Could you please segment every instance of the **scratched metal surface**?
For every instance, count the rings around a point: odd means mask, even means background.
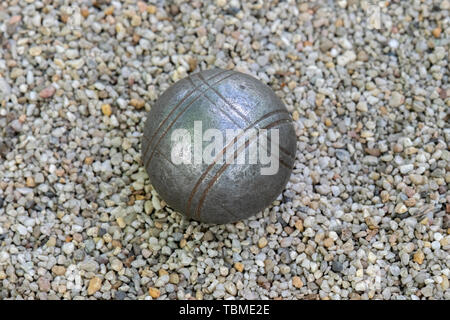
[[[173,208],[187,217],[207,223],[223,224],[248,218],[271,204],[283,190],[291,174],[295,158],[296,148],[296,136],[290,116],[283,103],[268,86],[248,75],[230,70],[213,69],[194,74],[177,82],[162,94],[149,113],[145,126],[142,143],[142,158],[152,184],[161,197]],[[226,164],[226,163],[175,165],[171,162],[171,133],[178,128],[188,129],[193,137],[194,123],[197,119],[202,121],[203,129],[216,128],[225,133],[226,129],[243,129],[245,133],[250,128],[262,129],[279,128],[280,158],[279,170],[275,175],[265,176],[260,174],[260,164]],[[242,147],[237,152],[244,152],[253,141],[249,141]],[[204,146],[210,142],[204,142]]]

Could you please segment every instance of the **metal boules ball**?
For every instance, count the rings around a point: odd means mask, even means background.
[[[154,189],[173,208],[187,217],[206,223],[223,224],[245,219],[259,212],[271,204],[285,188],[293,168],[296,152],[296,136],[291,117],[284,104],[268,86],[249,75],[230,70],[212,69],[194,74],[177,82],[165,91],[152,107],[146,120],[142,143],[142,159]]]

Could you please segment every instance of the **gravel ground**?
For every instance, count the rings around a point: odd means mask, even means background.
[[[133,1],[81,0],[75,3],[67,0],[5,0],[0,3],[0,299],[353,299],[450,299],[449,281],[450,143],[449,108],[449,0],[423,0],[374,2],[353,0],[327,1],[262,1],[214,0],[147,4]],[[174,82],[190,73],[214,66],[248,72],[271,86],[286,104],[295,121],[298,149],[294,173],[284,192],[272,206],[249,220],[214,227],[184,220],[157,196],[140,161],[141,135],[147,112],[159,95]]]

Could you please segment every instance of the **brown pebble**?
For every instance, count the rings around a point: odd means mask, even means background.
[[[169,278],[169,282],[173,284],[178,284],[179,282],[179,277],[177,273],[173,273],[171,274],[170,274]]]
[[[168,275],[168,272],[164,269],[160,268],[162,269],[159,269],[158,274],[160,277],[164,275]]]
[[[62,13],[60,17],[61,21],[61,22],[66,23],[67,23],[69,19],[69,15],[65,13]]]
[[[242,272],[244,269],[244,265],[242,263],[238,262],[237,261],[234,265],[234,267],[238,272]]]
[[[65,170],[61,168],[60,168],[56,170],[55,169],[55,174],[59,177],[61,177],[65,174]]]
[[[365,150],[367,154],[377,157],[381,155],[380,149],[376,148],[366,148]]]
[[[411,207],[415,206],[416,202],[416,199],[414,198],[410,198],[404,201],[404,202],[407,207]]]
[[[413,261],[421,265],[423,262],[425,257],[423,252],[419,249],[413,256]]]
[[[383,204],[384,203],[388,202],[390,197],[389,193],[387,191],[383,190],[380,194]]]
[[[403,150],[403,146],[400,144],[394,144],[393,149],[394,152],[397,153],[401,153]]]
[[[138,44],[141,38],[139,35],[140,34],[134,33],[132,37],[132,40],[134,44]],[[134,84],[134,79],[131,77],[129,77],[128,80],[128,82],[130,86]]]
[[[171,15],[175,16],[179,14],[180,12],[179,7],[175,4],[171,4],[170,7],[170,11]]]
[[[267,245],[268,242],[266,238],[264,237],[263,237],[259,239],[258,243],[258,247],[262,249],[263,248]]]
[[[299,221],[298,219],[295,223],[295,228],[301,232],[303,232],[304,228],[303,223],[303,221],[299,219]]]
[[[197,67],[198,62],[196,58],[194,58],[190,57],[188,60],[189,67],[189,71],[191,72],[195,70]]]
[[[55,275],[60,276],[64,275],[66,271],[66,268],[64,266],[60,266],[54,265],[56,266],[53,266],[51,270],[52,270],[52,271]]]
[[[82,8],[81,9],[81,15],[85,18],[87,18],[89,16],[89,12],[88,8],[84,7]]]
[[[334,242],[332,238],[327,238],[323,241],[323,245],[327,248],[329,248],[333,246],[334,244]]]
[[[303,283],[300,277],[296,276],[295,275],[292,279],[292,283],[294,287],[299,289],[302,288],[304,284]]]
[[[442,30],[440,29],[442,28],[438,27],[434,29],[433,29],[432,33],[435,38],[439,38]]]
[[[101,279],[97,277],[93,277],[89,282],[88,289],[88,295],[92,295],[96,293],[99,289],[100,290],[102,284],[102,280]]]
[[[121,248],[122,246],[121,242],[118,240],[112,240],[112,241],[111,243],[114,248]]]
[[[105,12],[105,16],[112,15],[114,12],[114,6],[109,6],[109,7],[105,9],[104,14]]]
[[[111,7],[106,8],[104,12],[105,15],[112,15],[114,12],[114,6],[109,6]]]
[[[408,211],[407,207],[406,207],[403,202],[402,204],[401,202],[399,203],[395,206],[394,211],[398,214],[402,214]]]
[[[27,177],[26,182],[27,187],[35,187],[35,185],[36,185],[34,180],[33,177]]]
[[[126,224],[123,218],[122,217],[118,217],[116,220],[116,221],[120,228],[122,228],[122,229],[126,227]]]
[[[289,235],[294,231],[293,228],[290,227],[290,226],[286,226],[282,229]]]
[[[317,94],[316,97],[315,102],[317,107],[321,107],[323,103],[324,99],[325,101],[325,96],[322,94]]]
[[[112,114],[112,110],[110,105],[108,104],[103,104],[101,107],[102,112],[104,115],[109,117]]]
[[[317,201],[311,201],[309,205],[310,208],[314,210],[317,210],[319,207],[319,202]]]
[[[130,100],[130,105],[131,105],[137,109],[140,109],[144,107],[145,103],[145,101],[140,99],[134,99],[134,98]]]
[[[154,299],[157,299],[160,295],[160,290],[156,288],[151,287],[150,289],[149,287],[149,292],[150,296]]]
[[[155,14],[157,9],[156,6],[152,5],[148,5],[146,10],[148,10],[146,11],[150,14]]]
[[[160,222],[156,221],[155,220],[154,225],[155,227],[159,229],[162,229],[163,226]],[[182,240],[185,240],[186,241],[186,239],[182,239],[180,242],[180,244]],[[186,242],[184,243],[186,244]]]

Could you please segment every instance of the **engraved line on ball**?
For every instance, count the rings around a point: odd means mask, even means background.
[[[238,127],[240,128],[240,124],[235,121],[224,109],[219,106],[213,101],[212,101],[210,97],[205,93],[204,96],[210,103],[220,111],[234,124]],[[191,77],[187,77],[193,86],[195,86],[195,85]],[[209,86],[206,82],[202,82],[208,86]]]
[[[199,72],[198,76],[201,81],[215,92],[222,100],[229,107],[244,120],[248,124],[250,121],[241,113],[228,101],[227,101],[225,97],[213,87],[209,85],[209,84]],[[205,94],[204,93],[204,97],[206,98],[226,116],[240,129],[243,129],[240,124],[239,124],[228,114]],[[276,146],[286,155],[290,158],[295,161],[297,155],[291,155],[289,151],[280,145]],[[189,75],[187,78],[194,87],[196,86],[192,78]],[[280,160],[284,166],[289,168],[290,166]],[[268,142],[271,143],[271,139],[268,135],[267,138]],[[207,79],[212,80],[212,77]],[[217,82],[212,85],[218,84]],[[286,113],[290,116],[289,112]]]
[[[195,212],[195,215],[198,219],[200,216],[201,209],[203,205],[203,204],[208,193],[212,187],[219,178],[221,175],[227,168],[230,164],[231,163],[225,163],[211,180],[208,184],[201,197],[198,204],[197,208]],[[240,149],[235,151],[234,156],[234,161],[242,151],[245,150],[250,143],[251,142],[256,139],[256,135],[250,138],[252,139],[247,140],[246,143],[242,145]],[[264,129],[269,129],[283,123],[290,123],[292,122],[288,119],[282,119],[275,121],[268,125],[263,128]]]
[[[153,140],[160,131],[161,128],[166,122],[181,105],[194,93],[203,85],[201,83],[198,87],[194,85],[194,88],[183,97],[174,107],[170,112],[163,120],[153,134],[149,141],[150,141],[145,150],[143,154],[143,158],[145,159],[145,158]],[[213,79],[229,71],[230,70],[224,70],[222,71],[217,73],[212,76],[207,80],[209,80]]]
[[[234,145],[241,136],[250,130],[254,128],[257,124],[266,119],[270,117],[279,113],[288,113],[288,110],[281,109],[270,112],[266,114],[249,126],[243,131],[238,135],[232,139],[228,145],[219,152],[213,162],[210,164],[197,181],[192,191],[187,204],[186,211],[187,215],[190,216],[190,210],[192,203],[192,201],[198,189],[203,181],[206,177],[209,172],[217,163],[230,147]],[[281,158],[280,161],[281,163]]]
[[[207,100],[211,102],[211,104],[217,108],[220,111],[234,124],[239,128],[241,127],[239,123],[235,120],[222,108],[216,104],[215,104],[213,100],[205,94],[204,96]]]
[[[206,92],[210,89],[207,86],[204,90],[200,91],[199,95],[198,95],[183,108],[172,121],[163,133],[159,138],[155,144],[156,149],[158,145],[171,128],[185,111],[195,102],[200,98],[204,96],[205,92]],[[225,80],[226,79],[234,75],[234,73],[231,73],[221,79],[217,80],[215,84]],[[149,157],[149,158],[145,166],[147,169],[153,157],[154,152],[152,152]],[[150,146],[147,146],[147,150],[148,148]]]
[[[201,197],[199,201],[199,203],[195,212],[195,215],[198,219],[200,216],[200,212],[207,194],[218,179],[222,173],[226,170],[229,165],[227,162],[226,164],[222,166],[213,178],[208,184]],[[241,146],[238,150],[235,151],[234,155],[234,159],[236,159],[240,153],[242,151],[246,149],[249,144],[255,140],[256,140],[256,136],[254,136],[250,138],[252,139],[247,140],[245,144]]]
[[[183,97],[175,106],[159,125],[150,139],[150,141],[145,150],[143,154],[143,158],[145,158],[153,140],[159,132],[160,132],[161,128],[172,115],[183,103],[183,102],[199,89],[202,85],[196,86],[193,84],[194,88]],[[209,80],[219,76],[227,72],[229,70],[224,70],[222,71],[217,73],[210,77]],[[187,78],[190,79],[190,77]]]
[[[213,87],[210,86],[206,81],[201,74],[198,74],[198,77],[216,93],[228,107],[229,107],[244,120],[247,124],[251,122],[250,121],[232,105],[232,103],[225,99],[225,97],[221,94]],[[227,114],[205,94],[205,98],[207,98],[212,104],[226,115],[239,129],[243,129],[240,125],[240,124],[237,123]],[[277,145],[278,148],[290,158],[295,161],[295,154],[294,156],[290,154],[290,152],[281,146]],[[273,140],[268,136],[267,135],[267,140],[270,144]],[[193,83],[194,83],[192,79],[188,79]],[[290,113],[286,111],[286,112],[290,117]],[[284,163],[286,167],[290,167]]]
[[[216,94],[222,99],[227,106],[237,114],[245,121],[247,125],[250,124],[250,120],[240,111],[231,103],[215,88],[208,83],[200,73],[197,74],[200,80],[204,83]]]
[[[237,114],[248,124],[250,123],[250,120],[241,112],[229,101],[215,88],[209,85],[202,75],[200,74],[201,73],[197,74],[200,79],[201,80],[212,89],[212,91],[216,93],[223,102],[229,107]],[[282,151],[288,156],[295,160],[295,156],[296,155],[292,156],[289,151],[281,146],[278,147]],[[267,137],[269,143],[271,142],[271,138]],[[238,125],[238,126],[241,130],[243,128]]]
[[[171,164],[171,165],[176,167],[176,165],[172,163],[172,161],[165,155],[159,150],[157,149],[156,151],[160,156]],[[223,205],[219,203],[216,204],[229,214],[234,217],[239,219],[240,218],[230,211]],[[190,178],[181,171],[178,173],[185,178],[189,180]],[[147,139],[149,138],[145,137],[143,137]],[[188,217],[187,214],[186,217]]]
[[[203,96],[205,92],[209,90],[209,88],[204,89],[206,90],[201,91],[199,95],[188,104],[179,112],[175,118],[170,124],[159,138],[155,145],[155,149],[159,143],[162,139],[168,132],[170,129],[176,122],[185,111],[196,101],[201,97]],[[232,76],[236,74],[234,72],[218,80],[215,84],[219,83]],[[145,167],[148,168],[149,165],[153,157],[154,152],[152,152],[149,158]],[[144,157],[145,159],[145,154]]]

